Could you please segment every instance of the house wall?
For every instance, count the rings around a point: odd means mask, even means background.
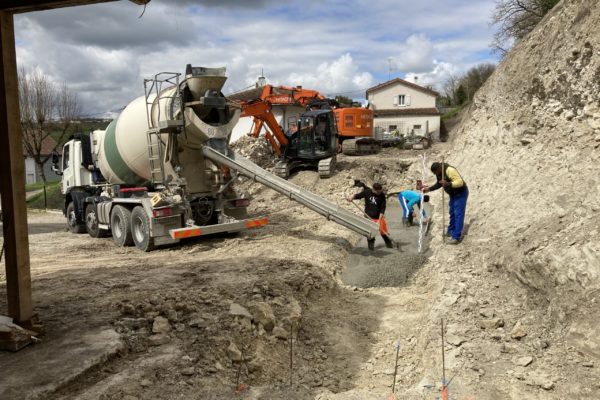
[[[440,116],[397,116],[393,117],[380,117],[375,119],[374,126],[384,131],[389,131],[390,125],[395,125],[400,134],[407,135],[414,133],[418,135],[426,136],[430,133],[432,140],[439,140],[440,136]],[[415,125],[421,125],[421,131],[415,131]],[[426,128],[428,132],[424,132]]]
[[[44,181],[43,180],[39,169],[35,163],[34,159],[29,156],[25,158],[25,183],[30,184]],[[44,170],[46,177],[47,182],[54,182],[60,180],[60,176],[55,173],[52,169],[52,160],[50,160],[44,164]]]
[[[401,82],[369,93],[368,95],[368,99],[372,109],[399,109],[422,108],[432,108],[436,107],[436,97],[418,90],[402,85]],[[394,97],[399,95],[406,95],[410,96],[410,105],[402,106],[398,105],[394,105]]]

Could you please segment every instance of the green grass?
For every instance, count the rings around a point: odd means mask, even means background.
[[[459,106],[453,110],[443,114],[441,117],[441,120],[444,121],[456,117],[467,105],[467,103],[463,104],[464,105]]]
[[[62,210],[64,206],[64,197],[60,191],[60,182],[56,182],[52,183],[49,183],[46,189],[46,193],[47,209],[57,209]],[[40,209],[44,209],[44,195],[43,191],[30,198],[27,202],[28,208]]]
[[[38,182],[34,183],[25,185],[25,189],[27,193],[28,192],[43,189],[44,183],[42,182]],[[50,181],[46,183],[46,186],[54,185],[61,181],[57,180],[54,180],[56,181]]]

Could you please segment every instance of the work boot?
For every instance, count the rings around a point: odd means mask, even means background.
[[[375,239],[369,239],[367,240],[368,244],[368,249],[372,251],[376,250],[375,249]]]
[[[453,238],[451,239],[447,241],[446,240],[446,244],[455,245],[459,244],[460,242],[461,241]]]
[[[387,236],[382,236],[384,240],[385,244],[387,248],[393,248],[394,246],[394,244],[392,240]]]

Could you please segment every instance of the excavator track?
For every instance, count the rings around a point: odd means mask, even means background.
[[[335,168],[336,163],[336,159],[335,157],[331,157],[319,161],[318,165],[318,169],[319,177],[322,178],[328,178],[332,175]]]
[[[290,174],[290,166],[288,162],[282,161],[278,161],[280,162],[277,162],[274,168],[274,171],[275,175],[283,179],[285,179],[289,178]]]
[[[361,138],[357,139],[347,139],[342,142],[342,153],[346,155],[356,156],[372,154],[378,154],[381,150],[381,144],[376,140],[372,138]]]

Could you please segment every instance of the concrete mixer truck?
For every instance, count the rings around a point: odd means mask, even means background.
[[[164,72],[144,81],[145,95],[132,101],[106,129],[73,136],[63,147],[61,166],[55,159],[53,169],[62,176],[61,190],[65,197],[64,210],[69,230],[74,233],[87,233],[94,238],[110,235],[118,246],[134,245],[145,252],[158,246],[175,243],[185,238],[222,232],[235,232],[267,225],[268,219],[264,216],[248,218],[247,208],[250,199],[236,193],[234,183],[241,175],[261,183],[310,208],[324,216],[369,238],[374,238],[378,231],[377,225],[268,172],[232,151],[229,146],[230,135],[240,116],[240,109],[220,92],[226,80],[225,68],[206,68],[187,65],[185,79],[180,81],[180,74]]]

